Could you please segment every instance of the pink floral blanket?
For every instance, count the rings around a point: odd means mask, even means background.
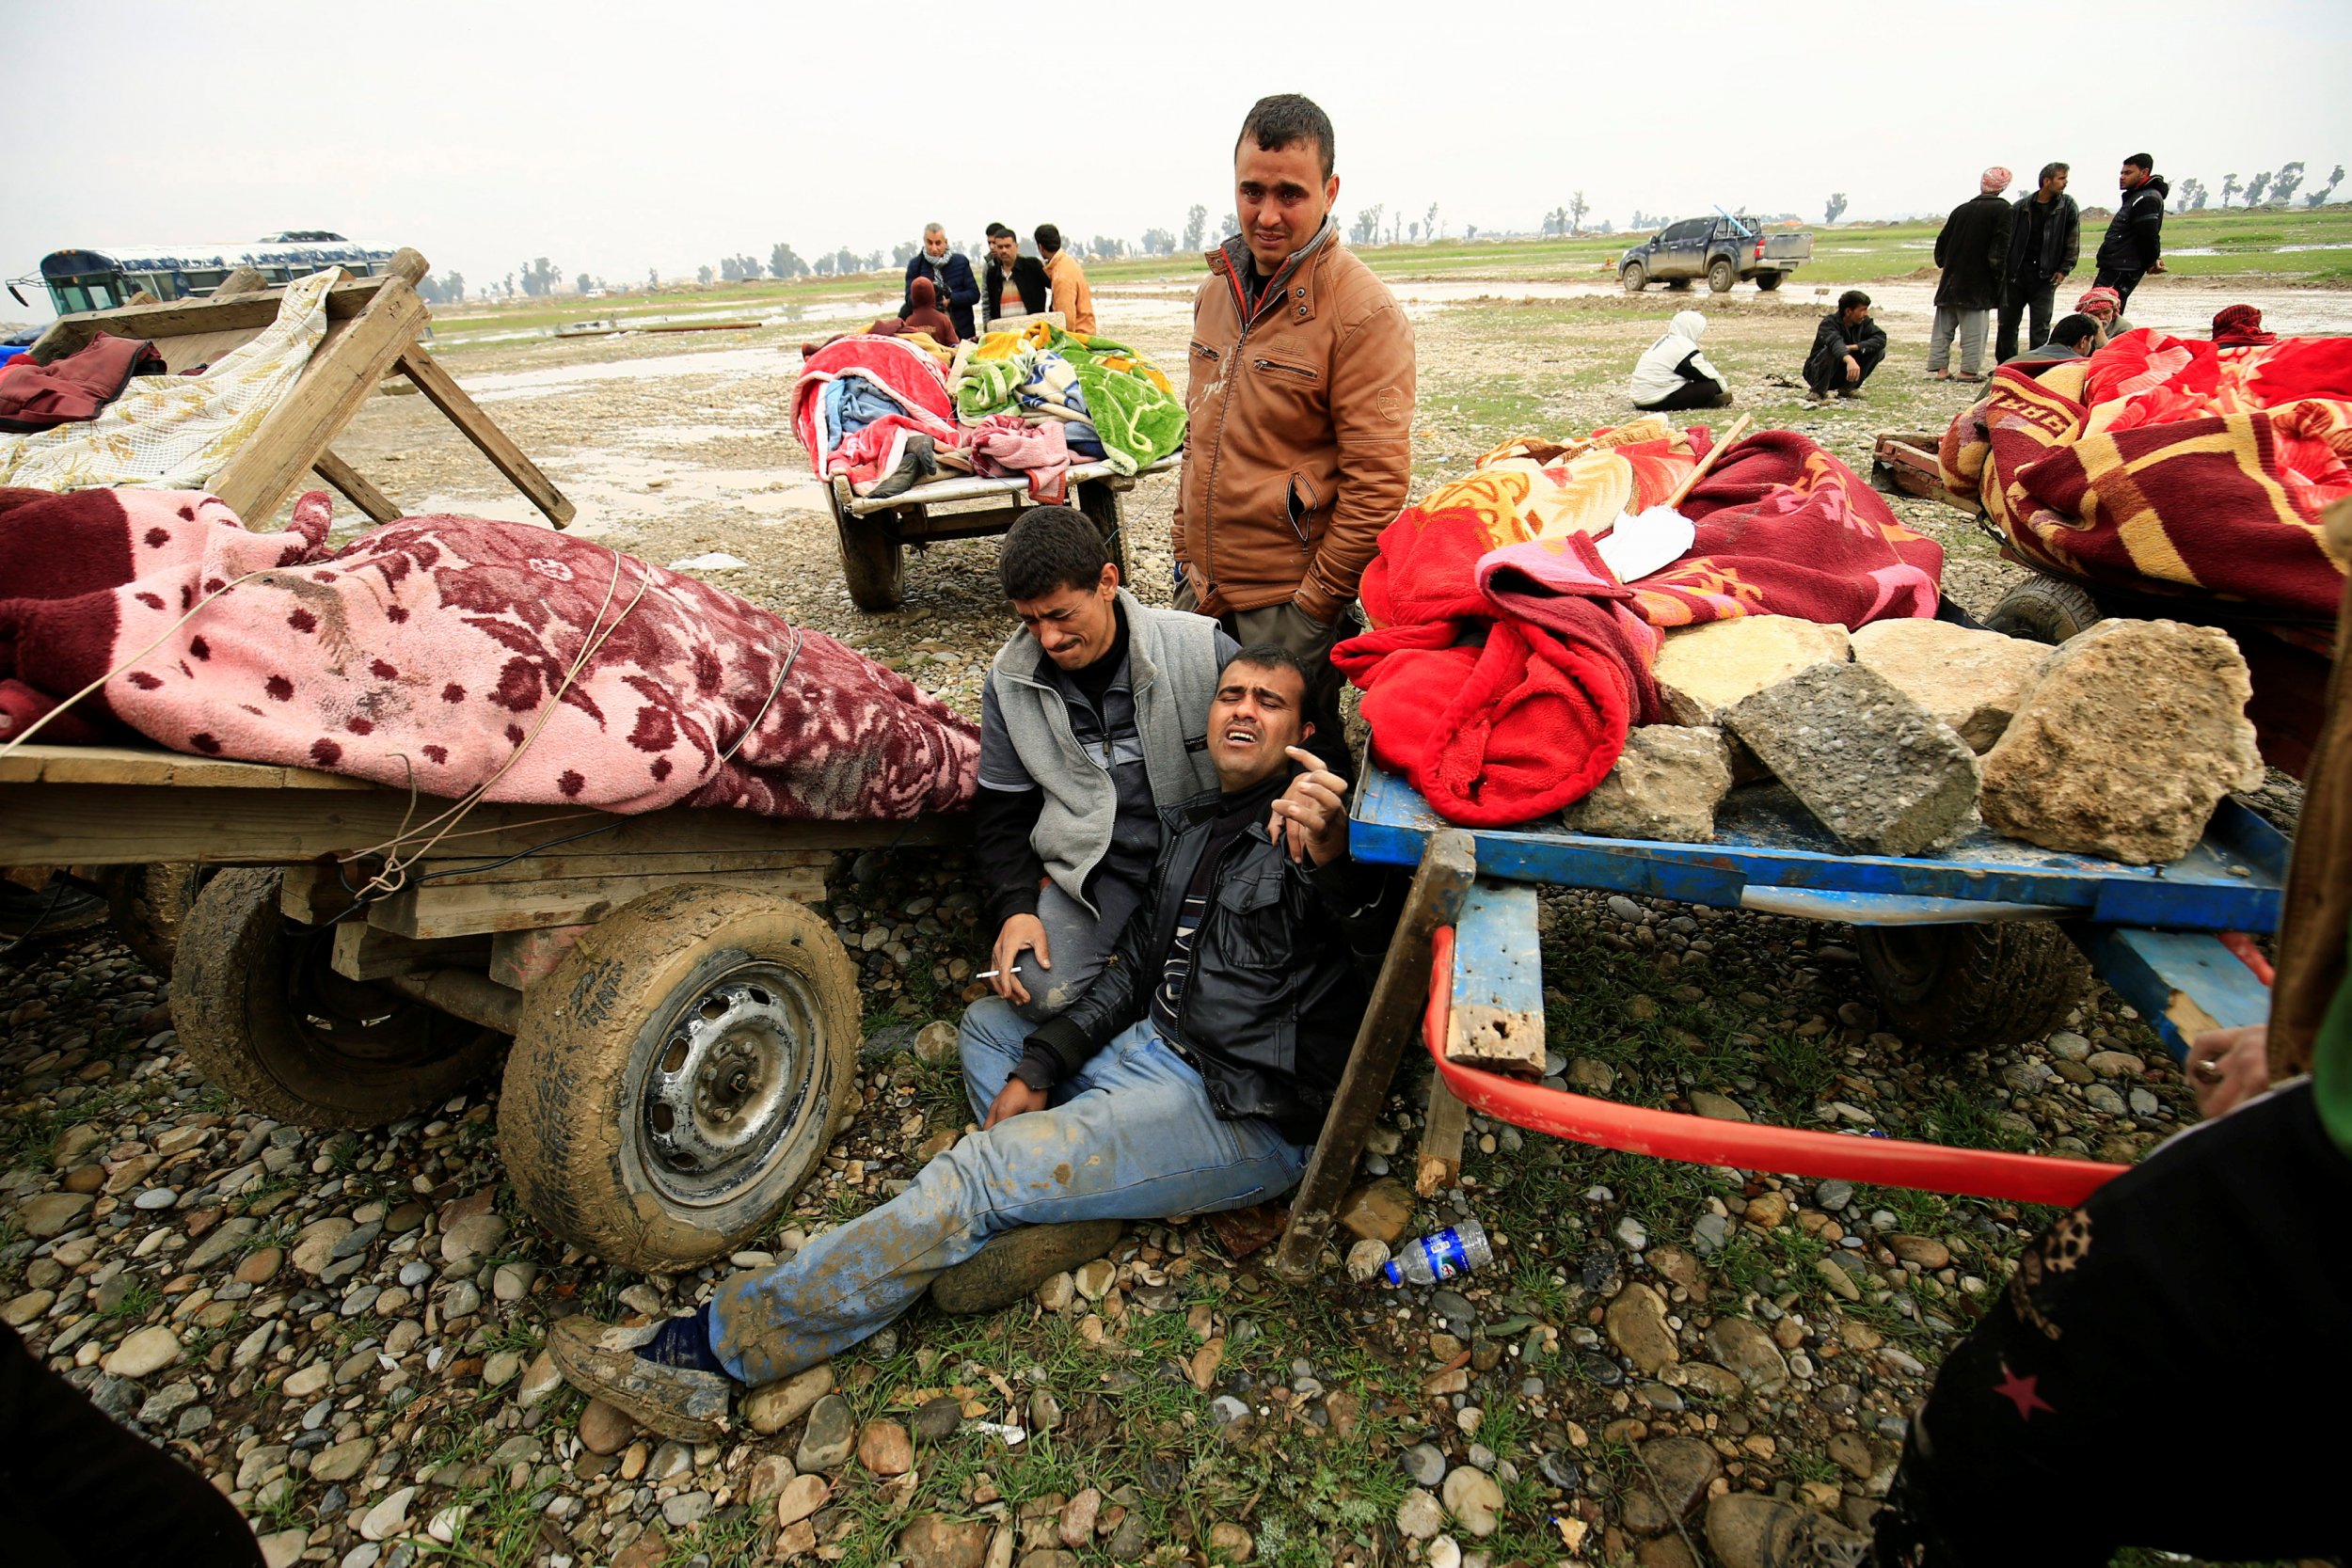
[[[0,492],[0,744],[86,684],[118,671],[64,719],[118,722],[179,752],[322,768],[437,796],[572,804],[630,814],[678,804],[734,807],[787,818],[901,819],[967,804],[977,780],[976,727],[898,673],[735,596],[595,543],[516,523],[453,516],[405,517],[328,553],[329,499],[321,492],[302,498],[290,532],[252,533],[218,500],[197,493],[96,489],[77,493]],[[70,739],[54,722],[39,739]]]

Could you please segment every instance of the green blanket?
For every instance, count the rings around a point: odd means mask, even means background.
[[[1079,338],[1057,331],[1047,347],[1025,350],[1008,358],[970,362],[955,397],[960,416],[974,422],[996,414],[1020,412],[1025,398],[1042,404],[1067,404],[1055,384],[1065,379],[1055,372],[1065,364],[1081,395],[1089,420],[1114,471],[1130,475],[1181,449],[1187,420],[1183,404],[1150,362],[1121,343],[1099,337]]]

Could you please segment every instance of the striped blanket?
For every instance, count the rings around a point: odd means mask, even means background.
[[[2328,552],[2318,523],[2321,509],[2352,491],[2352,339],[2300,340],[2227,347],[2141,329],[2121,336],[2091,358],[2045,369],[2038,377],[2008,366],[1997,372],[1986,397],[1952,421],[1939,448],[1945,485],[1963,504],[1979,502],[2020,554],[2062,575],[2145,593],[2201,592],[2297,618],[2328,620],[2342,596],[2347,562]]]

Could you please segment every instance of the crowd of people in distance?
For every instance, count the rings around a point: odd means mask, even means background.
[[[971,260],[952,247],[943,224],[927,224],[920,250],[906,263],[904,296],[898,314],[878,319],[866,331],[885,336],[920,331],[944,347],[952,347],[1012,320],[1054,311],[1062,314],[1067,331],[1081,338],[1093,335],[1098,327],[1091,293],[1082,264],[1065,245],[1057,224],[1041,224],[1032,233],[1038,255],[1023,255],[1017,232],[1000,222],[987,226],[988,258],[979,278],[975,278]]]

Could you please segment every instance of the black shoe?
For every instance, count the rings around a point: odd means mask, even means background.
[[[976,1255],[938,1275],[930,1288],[931,1300],[944,1311],[963,1315],[996,1310],[1025,1298],[1052,1276],[1104,1256],[1124,1232],[1125,1221],[1103,1220],[1020,1227],[991,1238]]]
[[[907,438],[901,460],[896,468],[877,483],[869,493],[872,499],[886,499],[898,496],[937,474],[938,467],[934,443],[930,436],[912,433]]]
[[[729,1429],[728,1406],[738,1386],[732,1379],[691,1369],[669,1366],[641,1357],[637,1350],[660,1332],[660,1325],[631,1328],[609,1326],[581,1316],[563,1320],[550,1330],[546,1346],[558,1370],[573,1386],[617,1408],[660,1435],[695,1442],[712,1442]]]

